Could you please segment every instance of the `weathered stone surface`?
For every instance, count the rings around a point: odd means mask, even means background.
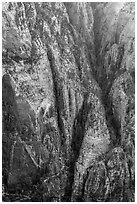
[[[10,159],[11,149],[12,145],[16,138],[13,136],[16,135],[17,131],[20,131],[20,122],[18,119],[19,115],[18,117],[17,104],[15,98],[15,93],[14,89],[10,76],[7,74],[6,73],[3,77],[2,82],[2,120],[3,124],[2,128],[3,132],[2,141],[3,147],[2,145],[3,151],[3,155],[2,160],[3,158],[3,163],[4,175],[10,167]]]
[[[3,147],[3,166],[4,178],[10,186],[19,184],[22,176],[27,185],[33,186],[35,175],[39,172],[39,185],[40,192],[37,198],[37,190],[32,197],[32,201],[76,201],[134,201],[134,179],[135,173],[134,168],[134,149],[135,143],[134,138],[135,110],[134,112],[135,96],[134,90],[135,84],[135,73],[134,69],[135,47],[134,24],[135,8],[134,3],[126,2],[105,3],[67,2],[24,2],[13,3],[3,3],[2,13],[3,17],[3,43],[2,48],[3,54],[2,58],[3,62]]]
[[[5,55],[5,59],[9,57],[14,59],[18,61],[18,60],[30,58],[31,48],[31,36],[25,20],[25,8],[23,3],[22,2],[18,3],[14,3],[10,2],[12,3],[3,3],[3,24],[2,22],[3,27],[2,32],[3,30],[3,54]]]
[[[8,183],[9,187],[14,185],[15,186],[19,183],[23,182],[24,183],[28,185],[28,186],[32,185],[32,176],[34,180],[34,178],[36,174],[38,166],[39,166],[35,161],[31,153],[30,154],[31,149],[24,144],[20,142],[14,142],[13,146],[12,147],[10,161],[10,170],[8,178]],[[29,182],[31,183],[26,183]]]
[[[101,155],[109,150],[110,141],[110,137],[109,132],[107,128],[105,116],[105,112],[98,96],[99,88],[94,84],[91,94],[88,96],[87,101],[88,115],[87,113],[86,120],[84,134],[84,136],[78,160],[76,163],[75,177],[74,180],[74,188],[72,196],[72,200],[75,201],[79,201],[77,200],[81,195],[83,179],[83,176],[86,170],[96,159],[99,155]]]
[[[120,3],[97,4],[95,11],[95,17],[94,29],[95,35],[95,44],[97,56],[97,64],[99,67],[97,74],[100,79],[99,79],[103,86],[103,81],[107,84],[109,90],[112,83],[117,76],[120,75],[120,72],[128,70],[133,71],[134,69],[134,57],[135,51],[134,47],[135,37],[135,33],[134,25],[135,27],[134,14],[134,3],[130,3],[118,2]]]
[[[20,96],[16,97],[15,94],[15,85],[11,77],[6,73],[3,77],[3,167],[8,170],[8,179],[7,181],[9,186],[16,185],[19,183],[23,182],[22,179],[25,178],[27,183],[27,178],[31,183],[35,177],[37,170],[44,164],[48,163],[49,151],[43,145],[36,141],[34,126],[36,125],[36,118],[35,113],[28,102]],[[31,185],[32,183],[26,184]]]
[[[135,173],[134,160],[134,141],[135,131],[134,123],[135,125],[134,117],[135,113],[134,100],[134,67],[135,69],[134,59],[134,3],[103,3],[101,4],[96,4],[95,17],[95,25],[94,29],[96,34],[95,37],[95,51],[100,53],[97,57],[97,63],[99,68],[96,70],[95,75],[98,82],[103,91],[106,112],[107,120],[107,124],[109,128],[110,135],[112,134],[109,127],[111,123],[116,135],[115,139],[115,143],[121,147],[109,151],[110,158],[109,162],[105,157],[98,165],[97,160],[90,169],[91,176],[87,177],[85,191],[85,201],[134,201],[134,177]],[[111,105],[111,110],[108,109],[107,105]],[[133,63],[129,63],[131,59]],[[112,15],[113,12],[116,15]],[[132,49],[130,48],[132,43]],[[109,99],[109,102],[105,101]],[[131,52],[126,50],[131,50]]]
[[[115,202],[125,201],[124,202],[128,201],[132,201],[134,200],[133,189],[131,182],[128,159],[122,148],[118,147],[116,147],[110,152],[108,156],[101,161],[95,162],[95,163],[92,167],[88,169],[87,178],[84,188],[85,188],[84,195],[84,200],[89,202],[100,202],[106,201]]]
[[[135,161],[135,97],[134,82],[129,72],[125,72],[125,73],[119,76],[113,84],[111,92],[114,110],[114,114],[116,114],[118,118],[120,125],[120,129],[121,141],[121,145],[123,148],[125,152],[129,163],[130,169],[131,182],[135,183],[134,182],[135,170],[135,165],[134,167]],[[115,88],[115,92],[114,90]],[[116,92],[117,90],[117,94]]]

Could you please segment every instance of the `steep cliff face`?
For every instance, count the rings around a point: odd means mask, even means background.
[[[134,45],[135,41],[134,28],[134,3],[100,3],[94,5],[94,30],[96,61],[96,70],[94,70],[95,77],[102,90],[102,99],[105,110],[106,118],[111,140],[115,148],[109,151],[108,157],[106,153],[106,158],[96,162],[87,172],[84,187],[84,200],[89,201],[132,201],[134,196],[134,157],[134,134],[135,136],[134,127],[135,122],[134,119],[135,114],[134,99],[135,95],[134,88],[134,65],[135,49]],[[73,201],[77,200],[77,196],[74,196]]]
[[[3,3],[2,12],[3,16],[3,53],[2,57],[3,63],[3,78],[2,83],[3,95],[3,184],[8,192],[14,189],[14,194],[22,189],[27,196],[23,201],[134,201],[134,196],[134,128],[134,89],[135,85],[134,74],[134,58],[135,54],[134,41],[134,3],[89,3],[77,2],[71,3],[41,2],[33,3],[25,2],[13,3]],[[33,190],[37,184],[39,190]],[[13,197],[12,201],[19,200]],[[11,199],[9,196],[3,199]]]

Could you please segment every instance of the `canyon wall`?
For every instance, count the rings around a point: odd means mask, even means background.
[[[23,201],[83,201],[87,202],[108,201],[134,201],[135,185],[135,116],[135,4],[126,2],[106,3],[67,2],[63,3],[56,2],[16,3],[3,3],[2,10],[2,63],[3,67],[2,90],[2,148],[3,186],[4,190],[2,198],[6,201],[20,201],[16,196],[12,198],[11,194],[24,193]]]

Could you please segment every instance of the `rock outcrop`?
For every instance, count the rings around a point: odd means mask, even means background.
[[[2,138],[3,146],[3,184],[8,192],[16,193],[19,188],[30,191],[27,201],[83,201],[87,202],[98,201],[134,201],[135,163],[135,90],[135,27],[135,4],[127,2],[115,3],[57,2],[31,2],[3,3],[2,13],[3,17],[2,28],[3,41],[2,48],[3,75],[2,84],[2,96],[3,134]],[[38,190],[31,190],[38,186]]]

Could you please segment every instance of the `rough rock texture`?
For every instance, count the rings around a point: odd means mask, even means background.
[[[63,3],[55,2],[31,2],[3,3],[2,12],[2,35],[3,39],[2,48],[3,75],[2,82],[2,101],[3,125],[2,148],[3,154],[3,185],[7,192],[17,193],[21,191],[27,196],[21,199],[27,201],[112,201],[134,201],[135,163],[135,126],[135,90],[135,37],[134,32],[135,4],[127,2],[101,3],[67,2]],[[20,198],[8,196],[2,197],[6,201],[18,201]]]

